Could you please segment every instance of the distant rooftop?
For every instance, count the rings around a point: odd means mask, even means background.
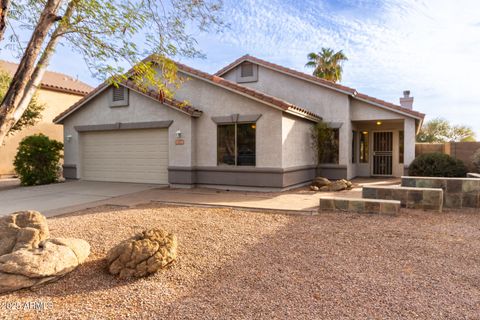
[[[51,71],[46,71],[41,83],[41,88],[43,89],[62,92],[80,95],[84,96],[94,89],[92,87],[85,83],[65,74]],[[18,66],[18,64],[6,61],[0,60],[0,69],[8,73],[13,76]]]

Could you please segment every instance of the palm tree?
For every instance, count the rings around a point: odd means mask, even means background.
[[[349,60],[342,51],[334,52],[333,49],[327,48],[322,48],[320,52],[317,53],[313,52],[308,55],[308,61],[305,66],[307,67],[314,68],[313,75],[317,77],[322,78],[334,82],[341,81],[342,73],[342,62]]]

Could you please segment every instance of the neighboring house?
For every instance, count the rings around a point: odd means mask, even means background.
[[[11,134],[6,137],[4,144],[0,146],[0,176],[5,175],[10,175],[14,173],[13,162],[20,141],[25,137],[33,134],[42,133],[52,138],[63,142],[63,130],[61,125],[57,125],[52,123],[54,117],[90,92],[93,88],[86,84],[67,75],[59,73],[46,71],[37,94],[39,102],[45,105],[45,109],[42,113],[42,118],[34,126],[26,127],[22,130]],[[17,64],[0,60],[0,70],[8,73],[13,76],[18,66]]]
[[[407,108],[388,103],[359,93],[353,89],[273,64],[247,55],[237,60],[214,75],[205,73],[182,64],[177,64],[180,75],[189,78],[175,93],[175,100],[163,99],[162,94],[154,91],[143,92],[129,81],[116,88],[105,83],[54,119],[55,123],[64,124],[65,146],[65,177],[94,180],[157,183],[178,186],[202,186],[247,188],[284,189],[307,183],[317,174],[332,178],[350,178],[358,176],[401,176],[415,156],[415,135],[425,116],[410,109],[413,99],[406,95],[403,101]],[[329,158],[317,168],[316,152],[312,147],[311,130],[314,124],[323,120],[335,129],[333,138],[337,140]],[[180,101],[188,101],[190,105],[182,107]]]

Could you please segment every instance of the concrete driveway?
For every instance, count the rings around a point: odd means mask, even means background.
[[[151,184],[120,183],[110,182],[78,181],[67,181],[67,182],[48,185],[0,189],[0,215],[4,215],[13,212],[21,210],[37,210],[48,216],[62,212],[66,208],[82,207],[90,203],[94,204],[100,202],[117,197],[152,189],[162,187],[161,185]]]

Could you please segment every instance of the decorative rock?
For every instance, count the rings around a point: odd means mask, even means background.
[[[62,238],[48,239],[49,233],[46,218],[37,211],[15,212],[8,216],[0,218],[0,294],[38,285],[56,280],[73,270],[80,264],[84,262],[90,253],[90,246],[86,241],[78,239],[66,239]]]
[[[36,211],[22,211],[20,212],[16,212],[4,217],[0,217],[0,256],[10,253],[16,250],[37,248],[40,242],[45,240],[50,236],[46,219],[43,215]]]
[[[319,187],[315,186],[316,185],[311,185],[310,188],[312,191],[319,191]]]
[[[176,258],[177,240],[175,235],[160,229],[152,229],[138,234],[131,238],[123,241],[109,251],[107,255],[108,270],[111,274],[116,275],[120,278],[139,277],[143,277],[155,272],[171,264]]]
[[[312,184],[310,185],[320,188],[324,186],[327,186],[331,184],[331,181],[325,178],[321,177],[316,177],[312,182]]]
[[[339,191],[347,189],[348,187],[344,180],[340,180],[333,182],[329,187],[331,191]]]
[[[38,248],[32,249],[22,249],[0,256],[0,293],[7,292],[38,285],[47,282],[55,281],[69,272],[73,270],[80,264],[84,262],[90,253],[90,246],[86,241],[79,239],[66,239],[58,238],[56,239],[49,239],[40,243]]]

